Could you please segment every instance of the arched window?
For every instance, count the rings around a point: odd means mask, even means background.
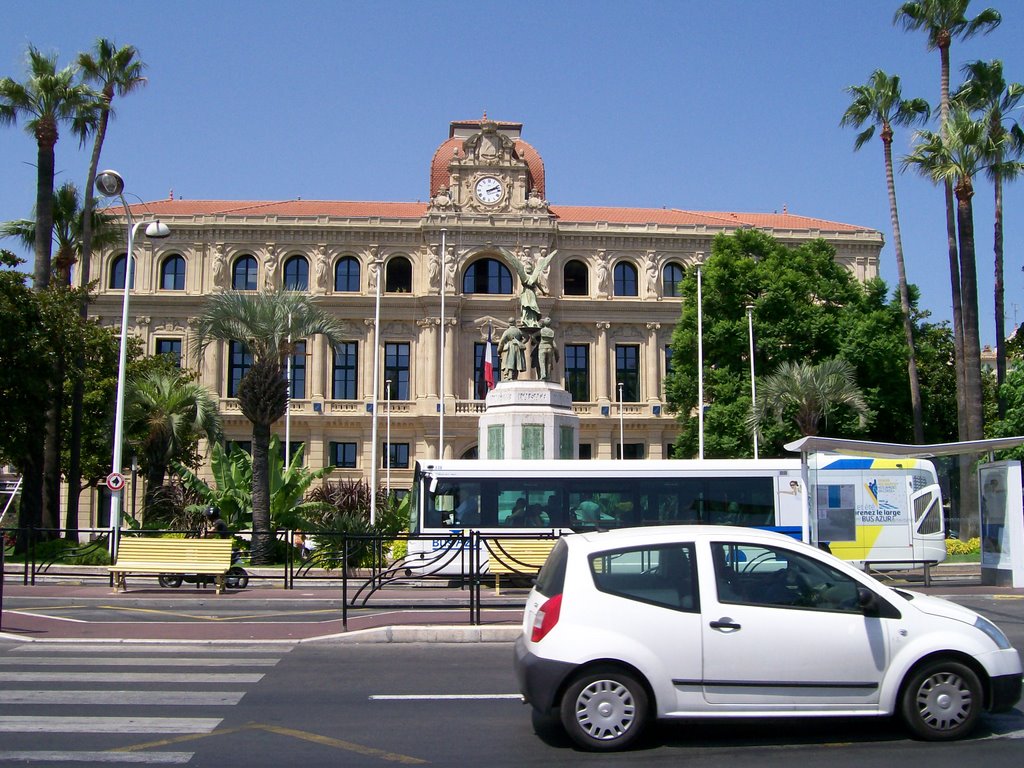
[[[335,266],[335,271],[334,290],[337,292],[358,292],[360,289],[360,263],[355,257],[348,256],[340,259]]]
[[[257,290],[257,263],[255,257],[247,255],[238,258],[234,263],[232,274],[232,288],[235,290]]]
[[[386,266],[385,277],[385,292],[392,293],[411,293],[412,287],[412,266],[410,261],[404,257],[396,257],[389,260]]]
[[[475,261],[467,268],[463,280],[463,286],[462,290],[464,294],[512,294],[512,279],[510,270],[498,260],[489,258],[484,258]]]
[[[309,287],[309,265],[307,259],[299,254],[290,258],[285,262],[284,271],[284,289],[291,291],[307,291]]]
[[[615,265],[613,274],[614,278],[614,296],[638,296],[638,273],[636,268],[633,264],[623,261]]]
[[[677,297],[682,295],[682,285],[684,273],[682,266],[674,262],[667,263],[663,270],[663,295],[669,297]]]
[[[186,267],[184,258],[181,255],[175,254],[166,258],[163,262],[161,268],[161,290],[169,290],[180,291],[185,289],[185,271]]]
[[[570,260],[564,265],[563,274],[564,295],[571,296],[589,296],[588,277],[588,269],[585,263],[578,260]]]
[[[121,254],[114,259],[111,265],[109,287],[112,289],[124,289],[125,283],[126,254]],[[134,289],[135,277],[137,262],[133,260],[132,280],[131,281],[130,289]]]

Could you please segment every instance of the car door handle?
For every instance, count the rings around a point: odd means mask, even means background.
[[[741,624],[736,623],[729,617],[724,617],[718,620],[710,622],[710,627],[714,629],[732,631],[738,630],[741,628]]]

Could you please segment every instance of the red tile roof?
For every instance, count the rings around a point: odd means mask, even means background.
[[[614,224],[722,228],[768,228],[779,230],[838,232],[853,232],[874,231],[870,228],[788,213],[699,212],[676,209],[552,205],[549,210],[560,221],[580,224],[605,222]],[[166,199],[131,205],[133,216],[257,216],[354,218],[419,219],[427,213],[427,204],[418,202],[335,201],[311,200],[259,201],[202,200]],[[112,207],[109,211],[116,216],[120,208]]]

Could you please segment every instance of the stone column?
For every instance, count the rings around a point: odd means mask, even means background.
[[[415,322],[420,329],[417,351],[418,384],[415,389],[425,398],[437,398],[437,386],[439,382],[439,370],[438,366],[439,348],[439,340],[437,335],[438,319],[433,317],[426,317]]]
[[[595,348],[595,368],[596,374],[594,382],[595,388],[592,399],[595,401],[610,400],[611,364],[614,360],[608,347],[608,331],[611,323],[604,321],[595,323],[598,333]]]
[[[648,337],[646,347],[646,382],[642,382],[642,391],[646,390],[648,403],[658,403],[661,398],[661,369],[659,365],[660,356],[659,352],[658,335],[661,324],[656,322],[647,322]]]
[[[364,341],[363,346],[366,351],[364,358],[364,363],[361,367],[362,397],[368,401],[372,401],[374,396],[374,388],[373,375],[375,355],[380,355],[380,338],[374,331],[374,320],[368,317],[364,322]]]

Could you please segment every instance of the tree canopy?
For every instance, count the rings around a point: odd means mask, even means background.
[[[751,396],[747,306],[752,307],[756,377],[760,383],[786,363],[817,364],[835,357],[849,362],[874,420],[861,427],[857,413],[842,408],[822,424],[822,434],[910,442],[913,428],[907,372],[907,354],[899,298],[888,299],[886,285],[879,279],[861,285],[847,268],[836,262],[834,248],[821,240],[791,248],[758,231],[741,231],[731,236],[721,235],[714,240],[711,255],[702,266],[704,380],[705,402],[705,457],[753,456],[753,437],[747,424],[751,409]],[[680,457],[698,454],[696,267],[689,268],[681,288],[685,301],[672,344],[672,371],[667,380],[666,399],[683,426],[676,448]],[[930,376],[952,365],[952,345],[944,326],[929,325],[915,309],[915,328],[929,441],[951,439],[955,432],[955,407],[949,375]],[[800,436],[794,421],[763,424],[761,456],[784,455],[783,444]]]

